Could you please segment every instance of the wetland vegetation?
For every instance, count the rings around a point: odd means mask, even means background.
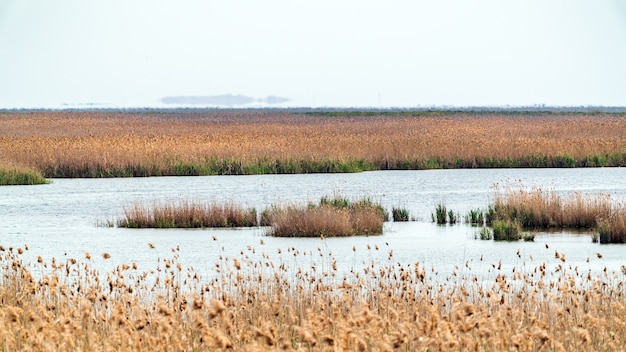
[[[274,206],[267,210],[263,215],[264,223],[272,227],[268,235],[280,237],[335,237],[359,235],[380,235],[383,231],[383,223],[387,218],[387,214],[381,205],[368,198],[359,199],[352,201],[342,197],[323,197],[318,204],[310,203],[306,206],[298,205]]]
[[[181,200],[177,202],[154,202],[150,205],[138,202],[124,209],[124,216],[117,221],[117,226],[132,228],[177,228],[234,227],[257,226],[257,213],[255,209],[246,209],[232,203],[219,204],[194,201]]]
[[[503,229],[505,234],[504,239],[518,239],[521,229],[530,230],[556,228],[587,228],[596,230],[599,235],[594,235],[593,240],[603,243],[626,243],[626,227],[624,223],[626,216],[626,207],[622,200],[613,200],[609,195],[601,194],[593,196],[586,196],[576,192],[562,197],[553,191],[547,191],[540,188],[527,189],[520,188],[496,192],[494,202],[489,208],[485,217],[489,223],[493,223],[494,231],[497,227]],[[495,232],[493,237],[497,240]]]
[[[294,204],[282,205],[274,204],[258,216],[256,209],[248,209],[232,203],[221,204],[180,200],[176,202],[155,202],[148,204],[138,202],[124,209],[124,214],[119,220],[106,222],[108,226],[116,225],[120,227],[139,228],[172,228],[237,227],[270,226],[269,235],[280,237],[328,237],[362,235],[382,235],[383,223],[388,218],[382,206],[365,197],[354,201],[336,195],[334,198],[322,197],[317,204],[311,202],[305,205]]]
[[[447,112],[411,114],[405,112],[332,114],[317,113],[307,114],[284,110],[222,110],[158,112],[78,111],[39,111],[24,113],[0,112],[0,150],[4,151],[0,161],[9,162],[36,170],[46,177],[100,177],[220,175],[279,173],[316,173],[449,168],[580,167],[626,166],[625,114],[545,113],[489,113]]]
[[[475,226],[488,226],[491,230],[485,227],[474,237],[489,240],[517,241],[521,239],[528,240],[534,240],[532,232],[541,229],[569,228],[574,229],[588,229],[596,231],[592,237],[592,242],[609,243],[626,243],[626,205],[623,200],[612,199],[610,195],[605,194],[591,195],[584,195],[579,192],[575,192],[565,196],[561,196],[554,191],[548,191],[541,188],[528,189],[521,187],[517,189],[510,188],[503,191],[496,190],[493,201],[486,211],[479,209],[472,209],[464,217],[465,223]],[[458,223],[458,216],[452,209],[447,209],[445,203],[438,203],[431,215],[432,222],[442,225]]]
[[[232,203],[221,204],[181,200],[167,203],[154,202],[150,205],[137,203],[125,208],[122,219],[107,222],[121,227],[142,228],[182,228],[270,226],[269,235],[281,237],[326,237],[381,234],[384,221],[392,219],[399,222],[410,220],[408,209],[393,207],[389,216],[381,204],[373,202],[369,197],[353,200],[339,196],[329,197],[324,196],[318,203],[272,205],[258,216],[256,209],[247,209]],[[479,237],[483,239],[514,241],[522,239],[533,240],[532,231],[540,229],[563,228],[583,228],[596,231],[592,237],[593,242],[608,243],[626,243],[626,207],[623,201],[613,199],[608,195],[583,196],[579,191],[565,196],[538,188],[522,188],[495,192],[493,203],[488,206],[488,210],[472,209],[463,218],[466,224],[492,228],[482,230]],[[433,221],[440,225],[457,224],[461,219],[457,213],[439,202],[431,216]]]
[[[46,184],[50,182],[47,179],[43,177],[39,171],[30,168],[20,167],[4,167],[0,164],[0,186],[15,185],[29,185]]]
[[[359,269],[340,266],[326,237],[381,234],[387,215],[381,205],[366,198],[322,197],[319,202],[306,204],[275,204],[261,213],[232,203],[219,204],[190,201],[135,203],[124,209],[123,218],[110,224],[128,227],[194,227],[269,226],[268,235],[321,238],[315,261],[292,245],[269,256],[262,247],[248,246],[237,256],[226,256],[222,247],[205,275],[181,265],[179,248],[172,248],[172,258],[162,258],[152,267],[139,267],[135,262],[119,263],[110,273],[97,270],[100,261],[114,261],[108,252],[50,260],[30,255],[28,247],[0,248],[0,349],[74,351],[115,350],[256,350],[319,351],[334,350],[381,351],[514,350],[523,351],[618,350],[626,344],[626,265],[615,271],[568,263],[565,254],[554,250],[553,261],[538,261],[518,249],[515,266],[483,262],[482,255],[455,266],[453,272],[442,277],[436,268],[421,262],[396,262],[393,249],[367,245],[366,265]],[[457,113],[409,115],[405,114],[299,114],[283,112],[221,111],[166,113],[66,112],[0,113],[0,163],[46,177],[118,177],[139,176],[335,172],[378,170],[445,168],[626,166],[625,117],[619,114],[479,114]],[[537,229],[575,227],[595,230],[594,240],[603,243],[624,243],[626,236],[624,204],[607,195],[589,196],[576,193],[564,196],[541,189],[518,189],[497,193],[487,210],[473,209],[463,217],[440,203],[432,219],[443,224],[464,221],[481,229],[475,238],[516,241]],[[395,222],[409,220],[409,210],[393,206],[391,215]],[[602,267],[601,253],[586,260]],[[363,254],[353,246],[354,257]]]
[[[302,351],[350,350],[355,351],[431,351],[467,350],[568,351],[577,350],[618,351],[626,344],[626,284],[626,265],[620,271],[604,270],[593,271],[568,264],[564,253],[555,252],[556,263],[537,262],[518,251],[519,264],[511,269],[499,263],[485,263],[491,268],[486,278],[477,275],[468,261],[445,278],[418,261],[408,265],[393,262],[393,250],[384,256],[388,259],[373,263],[362,272],[342,269],[328,250],[319,250],[325,264],[308,266],[309,259],[296,260],[304,254],[290,248],[282,252],[285,257],[278,266],[257,248],[250,247],[234,258],[221,256],[214,266],[214,277],[203,278],[192,268],[184,268],[179,261],[179,249],[173,248],[172,258],[162,258],[151,268],[140,267],[135,263],[120,263],[111,272],[100,273],[92,268],[96,260],[114,261],[109,253],[85,253],[83,257],[45,260],[40,255],[33,263],[23,259],[29,247],[7,248],[0,246],[0,322],[0,350],[104,351],[159,350],[219,351],[226,350],[264,351],[269,350]],[[602,254],[587,260],[601,263]],[[150,243],[145,250],[154,250]],[[385,251],[378,247],[370,251]]]

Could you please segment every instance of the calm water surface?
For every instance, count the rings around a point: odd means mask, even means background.
[[[592,244],[589,233],[558,232],[537,234],[534,242],[499,243],[474,239],[477,229],[465,225],[439,226],[430,223],[430,215],[437,203],[442,202],[461,215],[474,208],[485,208],[494,194],[495,186],[538,186],[565,194],[576,191],[586,194],[604,193],[620,199],[626,199],[626,170],[619,168],[595,168],[591,169],[507,169],[485,170],[382,171],[348,174],[278,175],[89,179],[54,179],[50,185],[0,187],[0,243],[6,247],[29,247],[26,259],[31,260],[40,255],[45,259],[70,257],[83,258],[85,252],[92,253],[94,265],[102,270],[112,270],[117,264],[135,262],[144,270],[155,269],[158,258],[171,258],[171,248],[180,248],[180,261],[185,266],[192,266],[202,274],[211,275],[215,263],[226,257],[240,256],[242,252],[257,255],[266,254],[274,260],[299,265],[325,265],[331,255],[343,270],[360,269],[372,262],[410,264],[416,262],[443,273],[449,273],[455,266],[486,274],[501,261],[505,270],[515,266],[534,266],[546,262],[556,265],[555,251],[566,253],[568,264],[585,269],[600,270],[605,267],[617,270],[626,263],[626,246]],[[383,236],[319,239],[267,238],[265,228],[220,230],[216,229],[181,230],[128,229],[101,227],[96,224],[118,218],[126,207],[138,201],[147,202],[168,200],[229,201],[260,210],[274,203],[289,202],[305,203],[336,194],[352,198],[367,196],[390,210],[393,206],[406,208],[418,221],[406,223],[386,223]],[[111,253],[111,259],[103,260],[100,254]],[[300,254],[294,257],[289,249],[297,250]],[[597,252],[602,253],[603,259],[596,258]],[[150,250],[148,243],[154,244],[156,248]]]

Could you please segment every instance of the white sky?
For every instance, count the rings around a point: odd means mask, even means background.
[[[567,106],[592,105],[626,106],[626,0],[405,0],[315,0],[222,0],[0,0],[0,108],[59,107],[95,103],[108,107],[161,106],[160,99],[164,96],[241,94],[258,98],[274,95],[292,99],[285,106],[389,107],[441,106],[528,105],[541,104]]]

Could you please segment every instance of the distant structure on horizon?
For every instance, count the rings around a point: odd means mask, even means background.
[[[256,103],[275,105],[290,101],[290,99],[276,96],[268,96],[264,98],[257,99],[253,97],[241,95],[224,94],[222,95],[200,96],[177,96],[165,97],[160,100],[163,104],[190,105],[222,106],[230,107],[250,105]]]

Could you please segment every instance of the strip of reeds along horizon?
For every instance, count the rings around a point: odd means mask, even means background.
[[[523,229],[554,228],[594,228],[606,235],[600,237],[600,243],[626,242],[626,229],[623,225],[626,218],[626,211],[623,202],[612,199],[610,195],[603,194],[593,195],[583,195],[578,191],[566,196],[561,196],[554,191],[547,191],[540,188],[527,189],[522,187],[516,190],[508,189],[501,193],[496,194],[493,205],[489,209],[486,216],[488,223],[498,220],[518,223]]]
[[[355,172],[364,170],[453,168],[626,166],[626,115],[592,115],[536,114],[527,115],[440,113],[436,116],[412,116],[402,115],[333,117],[276,112],[242,111],[208,111],[200,113],[183,112],[155,114],[108,112],[37,112],[29,115],[0,113],[0,148],[3,158],[35,168],[48,177],[116,177],[139,176],[324,172]]]
[[[338,197],[332,198],[322,197],[319,204],[275,206],[267,210],[262,217],[263,224],[271,226],[269,235],[279,237],[338,237],[360,235],[377,235],[382,234],[383,224],[386,219],[386,214],[381,205],[373,202],[367,198],[351,201],[345,198]]]
[[[626,344],[626,284],[626,265],[620,271],[569,268],[564,253],[556,252],[554,262],[534,262],[532,256],[521,256],[512,272],[496,263],[486,263],[476,267],[491,267],[488,281],[478,279],[470,263],[448,275],[439,274],[437,268],[426,269],[424,263],[395,263],[391,253],[376,253],[379,249],[354,248],[355,253],[378,258],[362,271],[344,267],[329,253],[320,251],[326,267],[310,266],[310,259],[296,250],[279,251],[272,260],[260,247],[250,246],[237,257],[215,259],[214,273],[204,278],[192,268],[182,268],[178,249],[173,249],[173,258],[160,258],[154,267],[142,267],[134,263],[118,263],[110,273],[100,273],[92,268],[101,260],[114,261],[110,254],[46,260],[39,256],[35,262],[29,262],[28,247],[7,249],[0,245],[0,351],[11,351],[330,351],[621,351]],[[601,265],[601,259],[589,258],[594,265]]]
[[[154,202],[149,205],[139,202],[134,203],[133,205],[124,209],[124,217],[116,222],[119,227],[140,228],[192,228],[215,227],[242,227],[257,226],[257,214],[255,209],[245,209],[232,203],[219,204],[215,203],[206,203],[183,200],[177,202]]]

